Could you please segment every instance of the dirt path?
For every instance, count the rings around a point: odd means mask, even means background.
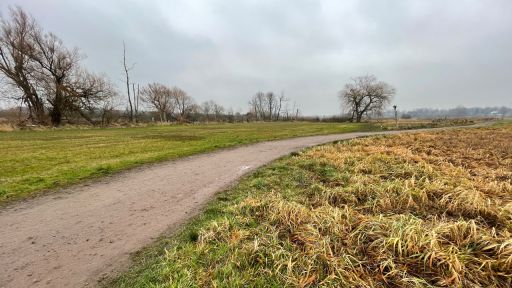
[[[377,133],[349,133],[345,134],[306,137],[262,143],[204,154],[135,169],[106,178],[96,183],[77,185],[56,193],[8,206],[0,211],[0,287],[69,287],[96,286],[98,279],[128,263],[129,254],[150,243],[165,231],[171,231],[200,210],[213,195],[238,179],[244,174],[290,152],[314,145]]]

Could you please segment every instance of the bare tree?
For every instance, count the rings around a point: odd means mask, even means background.
[[[66,103],[72,101],[74,97],[65,93],[73,94],[73,84],[77,84],[75,77],[89,77],[79,71],[78,73],[80,56],[77,48],[70,50],[64,46],[62,41],[58,37],[51,33],[44,33],[39,29],[33,29],[32,36],[33,48],[28,56],[37,64],[35,67],[35,74],[39,83],[44,85],[44,89],[47,96],[46,100],[50,103],[51,107],[49,112],[52,124],[56,126],[60,125],[66,109],[72,108],[72,103]]]
[[[114,119],[116,113],[115,110],[118,104],[117,102],[118,100],[118,96],[116,92],[112,97],[108,97],[103,99],[99,106],[100,115],[101,119],[101,125],[106,126],[106,125],[110,125]]]
[[[213,108],[214,120],[216,121],[220,121],[225,111],[225,108],[221,105],[217,103],[214,103]]]
[[[233,108],[231,107],[229,107],[226,111],[227,121],[230,123],[234,123],[235,121],[235,113]]]
[[[257,92],[250,101],[249,103],[252,112],[255,116],[257,120],[272,120],[272,118],[276,103],[275,102],[275,94],[272,92],[262,93],[264,92]]]
[[[281,115],[281,119],[288,121],[289,121],[291,117],[290,116],[290,109],[288,101],[287,103],[286,101],[282,109]]]
[[[176,118],[179,122],[186,122],[189,115],[192,113],[195,106],[194,100],[184,91],[176,86],[171,89],[171,94],[172,98],[175,102],[176,108],[175,112]]]
[[[167,122],[167,115],[174,113],[175,105],[174,100],[172,97],[171,89],[166,86],[162,84],[156,83],[152,83],[147,86],[142,88],[141,92],[142,100],[147,103],[151,106],[158,111],[161,122]]]
[[[35,75],[46,96],[46,101],[49,105],[49,112],[52,124],[56,126],[60,125],[65,114],[70,112],[77,113],[93,125],[92,118],[88,116],[87,111],[92,111],[105,98],[112,97],[115,93],[112,85],[104,75],[96,75],[88,72],[80,66],[79,62],[81,57],[77,48],[70,50],[65,47],[63,43],[58,37],[51,33],[44,33],[40,28],[33,31],[32,39],[34,47],[30,54],[30,58],[36,63]]]
[[[132,122],[134,121],[134,111],[132,103],[132,101],[130,93],[130,82],[129,71],[133,69],[134,65],[133,63],[129,66],[128,66],[126,58],[126,45],[124,41],[123,42],[123,66],[125,74],[126,79],[127,95],[129,107],[129,121]]]
[[[85,110],[90,110],[104,98],[113,96],[113,87],[105,77],[89,73],[82,68],[79,63],[81,58],[77,49],[67,49],[59,38],[53,34],[44,31],[37,24],[33,18],[24,12],[21,8],[10,9],[10,21],[2,18],[0,33],[0,72],[8,79],[10,84],[20,92],[16,97],[28,106],[30,118],[35,122],[41,124],[47,124],[46,109],[49,113],[51,122],[54,126],[58,126],[66,113],[79,113],[86,121],[93,122]]]
[[[102,107],[105,102],[114,101],[118,94],[113,85],[105,75],[99,75],[93,74],[84,70],[77,70],[74,75],[73,79],[70,79],[68,84],[63,87],[66,105],[64,106],[65,112],[76,112],[90,123],[95,124],[91,117],[87,113],[92,112],[98,107]]]
[[[277,102],[275,106],[275,114],[274,112],[275,118],[278,122],[279,121],[281,116],[282,111],[285,107],[287,109],[287,106],[286,105],[288,100],[285,96],[283,91],[279,97],[278,96]],[[285,106],[284,108],[283,106],[284,104]],[[287,112],[286,110],[286,114]]]
[[[29,55],[34,48],[31,40],[32,34],[37,25],[32,17],[23,11],[20,7],[10,8],[10,20],[2,18],[0,24],[0,71],[8,81],[9,84],[16,88],[19,94],[11,94],[14,99],[26,104],[29,112],[29,119],[34,122],[40,124],[46,124],[47,122],[45,111],[44,102],[37,89],[34,77],[34,67]]]
[[[261,92],[257,92],[251,99],[249,102],[250,110],[250,114],[254,115],[257,120],[262,120],[271,121],[280,119],[281,113],[283,106],[288,100],[282,92],[280,96],[278,96],[273,92],[269,92],[265,93]]]
[[[293,122],[294,121],[298,120],[298,118],[300,115],[300,111],[298,107],[297,106],[296,102],[294,100],[292,111]]]
[[[251,99],[249,102],[251,113],[255,116],[256,120],[265,120],[266,118],[265,107],[266,109],[265,98],[265,94],[262,92],[257,92]]]
[[[210,100],[202,103],[199,110],[204,116],[206,120],[207,121],[212,120],[216,121],[220,121],[225,110],[223,106],[219,104],[212,100]]]
[[[387,83],[380,81],[373,75],[366,75],[351,79],[351,83],[347,83],[342,91],[339,92],[339,97],[343,106],[351,115],[351,121],[361,122],[363,116],[369,113],[379,113],[388,105],[395,93],[395,89]]]
[[[205,117],[205,121],[208,122],[213,111],[214,107],[216,104],[213,100],[209,100],[202,103],[200,107],[201,112],[204,116]]]

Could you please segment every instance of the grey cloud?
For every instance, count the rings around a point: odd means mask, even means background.
[[[124,1],[4,0],[0,8],[5,13],[7,5],[20,5],[36,17],[42,26],[58,35],[70,46],[80,47],[88,56],[84,63],[93,71],[106,73],[120,84],[122,41],[127,41],[129,61],[135,62],[134,79],[142,84],[157,81],[182,87],[199,101],[212,99],[236,109],[246,109],[248,98],[258,90],[284,91],[288,97],[295,99],[305,114],[334,114],[339,112],[336,94],[350,77],[371,73],[395,86],[398,92],[394,102],[405,109],[428,106],[443,108],[459,105],[512,105],[512,97],[507,86],[512,80],[512,75],[509,71],[512,64],[512,20],[509,16],[512,11],[512,2],[507,0],[485,1],[468,0],[400,1],[329,1],[289,0],[278,1],[260,0],[239,1],[217,0],[191,1]]]

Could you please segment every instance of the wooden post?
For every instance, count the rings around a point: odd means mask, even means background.
[[[395,120],[396,127],[398,130],[398,122],[397,109],[397,105],[393,105],[394,110]]]

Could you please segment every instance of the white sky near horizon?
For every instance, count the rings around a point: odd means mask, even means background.
[[[18,5],[34,16],[41,26],[59,36],[68,47],[79,47],[87,57],[82,63],[93,72],[107,74],[119,88],[123,90],[122,59],[122,42],[126,41],[129,61],[136,63],[131,78],[142,86],[153,81],[181,87],[199,102],[212,99],[227,107],[246,112],[248,99],[258,91],[284,92],[287,97],[295,101],[305,115],[332,115],[340,112],[337,93],[351,77],[372,73],[398,90],[393,103],[405,110],[423,107],[446,108],[458,106],[512,106],[512,92],[508,86],[512,81],[512,0],[481,1],[473,0],[373,0],[325,1],[302,0],[250,0],[246,1],[210,0],[151,1],[127,0],[102,1],[98,0],[1,0],[0,5],[1,16],[7,16],[9,6]]]

